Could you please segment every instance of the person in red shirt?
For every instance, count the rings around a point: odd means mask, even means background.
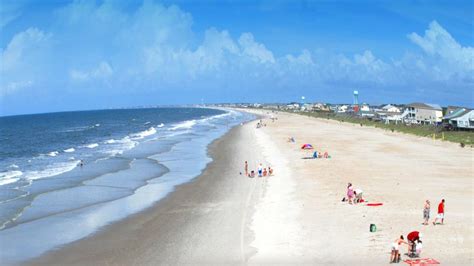
[[[439,218],[441,220],[441,224],[444,224],[444,207],[445,201],[443,198],[442,200],[439,204],[438,207],[438,213],[434,221],[433,220],[433,225],[437,225],[436,224]]]

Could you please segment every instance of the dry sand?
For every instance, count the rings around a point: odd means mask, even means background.
[[[332,121],[280,113],[276,122],[265,119],[267,126],[256,130],[254,122],[235,128],[210,146],[210,154],[214,160],[203,173],[192,182],[178,187],[176,191],[152,208],[123,221],[112,225],[87,239],[81,240],[29,262],[34,265],[132,265],[183,264],[262,264],[377,265],[388,264],[391,241],[416,229],[424,234],[423,257],[431,257],[446,265],[473,265],[473,257],[473,197],[473,150],[461,148],[454,144]],[[421,226],[424,199],[432,200],[431,217],[435,217],[438,201],[446,198],[446,217],[444,226]],[[351,205],[342,202],[347,182],[352,182],[356,188],[363,188],[366,200],[383,203],[382,207]],[[275,167],[275,176],[251,179],[240,175],[245,160],[249,161],[250,168],[255,170],[259,162]],[[329,151],[332,159],[301,159],[310,154],[299,149],[302,143],[311,143],[320,151]],[[377,224],[377,232],[369,233],[370,223]],[[286,142],[289,136],[296,138],[296,143]]]
[[[258,219],[252,228],[256,228],[254,245],[259,251],[249,262],[261,263],[274,262],[276,258],[282,258],[288,262],[328,265],[380,265],[389,263],[390,245],[400,234],[405,235],[415,230],[423,233],[424,247],[421,257],[431,257],[446,265],[473,265],[474,244],[473,203],[474,189],[473,150],[461,148],[455,144],[384,131],[352,124],[280,113],[276,122],[267,121],[267,126],[257,133],[271,140],[284,156],[292,177],[287,181],[291,189],[272,188],[274,180],[270,179],[263,202],[255,212],[255,217],[260,217],[265,209],[275,207],[281,212],[291,212],[292,219],[284,221],[292,228],[292,235],[288,237],[286,242],[273,242],[272,250],[261,246],[267,240],[280,240],[286,237],[271,236],[271,228],[280,229],[278,221]],[[432,200],[431,217],[435,218],[438,203],[442,198],[446,199],[446,217],[444,226],[421,225],[423,204],[426,199]],[[353,206],[340,201],[345,196],[347,182],[352,182],[356,188],[363,188],[366,199],[373,202],[383,202],[383,207],[369,207],[362,204]],[[300,149],[302,143],[312,143],[318,151],[328,151],[332,158],[308,160],[302,158],[311,154]],[[370,223],[376,224],[378,229],[374,234],[369,232]],[[291,136],[297,140],[295,144],[286,141]],[[273,234],[287,234],[276,229]],[[293,206],[297,211],[296,216],[292,211]]]

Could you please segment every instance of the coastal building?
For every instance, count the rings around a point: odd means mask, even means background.
[[[439,105],[434,104],[416,103],[408,104],[403,114],[402,113],[402,118],[405,123],[424,124],[436,124],[441,123],[443,118],[442,109]]]
[[[330,111],[330,110],[329,106],[323,103],[315,103],[313,106],[313,111]]]
[[[348,105],[342,105],[337,107],[337,112],[340,113],[346,113],[348,111],[349,107]]]
[[[381,108],[383,110],[381,111],[392,113],[399,113],[401,112],[400,108],[399,108],[396,106],[389,104],[386,105]]]
[[[370,112],[371,110],[370,111],[370,106],[366,103],[364,103],[360,105],[360,109],[359,110],[363,112]]]
[[[466,108],[458,108],[443,117],[443,120],[448,123],[452,125],[455,129],[465,129],[474,130],[474,110]]]

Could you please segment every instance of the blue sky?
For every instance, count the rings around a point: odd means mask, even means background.
[[[225,102],[284,102],[297,100],[303,94],[310,101],[337,102],[350,102],[353,89],[359,90],[361,100],[372,104],[420,101],[440,104],[473,106],[474,72],[474,2],[468,1],[219,1],[126,1],[0,0],[0,115],[152,105]]]

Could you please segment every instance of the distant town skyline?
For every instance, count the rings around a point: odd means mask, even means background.
[[[351,103],[353,90],[360,91],[359,101],[373,104],[418,102],[473,107],[474,75],[474,1],[319,1],[142,1],[113,1],[19,0],[21,1],[0,1],[0,115],[8,115],[75,110],[103,109],[137,106],[237,102],[297,102],[305,95],[307,102]]]

